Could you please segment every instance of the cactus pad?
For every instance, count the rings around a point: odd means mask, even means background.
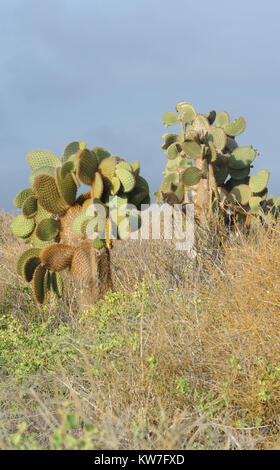
[[[39,257],[31,257],[27,259],[22,268],[22,273],[23,277],[26,282],[31,282],[33,277],[34,272],[37,267],[41,262]]]
[[[226,134],[230,136],[236,136],[240,135],[244,131],[246,127],[246,123],[245,119],[241,116],[240,117],[234,120],[233,122],[226,125],[224,127]]]
[[[12,223],[11,228],[14,235],[18,237],[24,238],[29,236],[33,232],[35,225],[35,223],[33,219],[28,219],[22,215],[18,215],[14,220]]]
[[[229,114],[225,111],[222,111],[218,113],[216,117],[216,126],[219,127],[223,127],[223,128],[230,123],[230,118]]]
[[[192,186],[198,184],[202,176],[202,171],[199,169],[194,167],[190,167],[186,169],[181,176],[181,180],[184,185],[188,186]]]
[[[266,187],[268,183],[270,175],[269,171],[265,169],[261,169],[257,174],[251,176],[249,182],[249,186],[253,193],[259,193],[263,191]]]
[[[61,298],[63,294],[63,282],[61,277],[59,273],[55,272],[52,272],[50,277],[50,281],[51,287],[54,293],[56,294],[58,298]]]
[[[182,149],[185,154],[190,158],[191,158],[195,159],[200,157],[201,155],[201,147],[197,142],[193,141],[185,141],[182,145]]]
[[[33,187],[36,195],[42,207],[49,212],[53,214],[63,215],[66,211],[69,206],[66,202],[62,199],[57,187],[54,177],[47,175],[38,175],[35,179]]]
[[[248,203],[252,195],[252,192],[248,185],[242,184],[241,185],[235,186],[231,191],[229,194],[229,201],[232,202],[237,202],[243,205],[249,204]]]
[[[136,181],[135,177],[132,172],[129,171],[124,168],[117,168],[116,170],[116,174],[120,181],[122,185],[123,189],[124,192],[127,193],[131,191],[134,187],[136,183]]]
[[[46,294],[45,285],[44,281],[46,273],[46,269],[40,264],[36,268],[33,275],[33,292],[35,299],[39,304],[43,304],[45,300]]]
[[[186,122],[191,122],[195,119],[196,115],[194,107],[189,103],[187,102],[179,102],[176,107],[176,111],[179,113],[179,117],[181,121]]]
[[[111,156],[110,152],[103,148],[104,147],[97,146],[92,149],[92,150],[95,154],[97,159],[98,164],[100,164],[102,160],[103,160],[110,157]]]
[[[233,150],[233,151],[230,156],[229,161],[229,167],[235,169],[242,169],[251,165],[255,158],[257,153],[252,147],[248,146],[242,146]]]
[[[45,241],[50,241],[54,239],[57,235],[59,232],[60,226],[60,222],[57,220],[52,219],[54,218],[46,218],[48,219],[44,219],[37,225],[36,229],[35,234],[40,240]]]
[[[42,167],[49,166],[54,167],[61,166],[61,162],[58,156],[52,152],[41,150],[35,150],[37,151],[33,151],[29,152],[26,158],[28,164],[32,170],[36,170]]]
[[[22,211],[23,215],[27,218],[33,218],[37,213],[38,208],[37,199],[35,196],[31,196],[26,199],[25,200],[22,207]]]
[[[29,177],[29,184],[33,186],[36,176],[44,174],[51,176],[54,176],[55,174],[56,168],[51,166],[43,166],[32,172],[30,176]]]
[[[221,151],[225,148],[227,140],[227,138],[225,132],[222,127],[210,126],[208,138],[208,141],[212,141],[214,145],[217,150]]]
[[[18,275],[22,275],[23,271],[23,267],[26,261],[31,258],[40,256],[39,255],[41,250],[37,248],[31,248],[23,252],[18,260],[17,265],[17,271]]]
[[[79,151],[77,155],[77,165],[76,170],[79,180],[83,183],[87,185],[91,185],[94,177],[94,174],[97,169],[98,163],[96,155],[94,152],[87,149]]]
[[[58,272],[63,270],[71,266],[72,259],[76,248],[67,245],[59,244],[53,244],[46,247],[41,251],[40,255],[40,259],[43,266],[48,270]]]
[[[167,127],[177,124],[179,120],[179,116],[175,113],[171,112],[168,112],[164,114],[162,118],[163,124]]]
[[[15,207],[19,208],[23,208],[22,207],[26,199],[31,196],[34,196],[34,192],[32,188],[28,188],[19,192],[16,196],[14,200],[14,203]]]
[[[181,142],[181,139],[179,135],[172,133],[167,133],[162,136],[164,142],[161,147],[163,149],[168,149],[168,147],[172,144],[176,142]]]
[[[169,146],[167,150],[166,155],[169,160],[173,160],[177,158],[182,149],[181,145],[177,142],[175,142]]]
[[[98,199],[102,197],[104,187],[103,180],[101,174],[97,171],[94,175],[93,181],[91,187],[91,197],[94,198],[98,198]]]

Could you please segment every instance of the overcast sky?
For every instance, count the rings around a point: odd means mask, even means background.
[[[165,111],[173,111],[177,101],[184,100],[192,102],[198,112],[207,113],[210,109],[227,110],[233,119],[243,114],[247,122],[247,130],[238,140],[240,145],[253,145],[262,154],[255,160],[255,169],[268,168],[271,172],[269,190],[280,196],[280,151],[278,142],[280,117],[279,88],[280,84],[279,45],[280,2],[276,0],[236,0],[232,3],[221,0],[30,0],[0,0],[1,26],[0,34],[1,62],[0,87],[1,104],[0,108],[1,164],[0,207],[13,210],[12,201],[16,193],[28,185],[28,168],[24,157],[30,150],[47,149],[61,155],[65,145],[72,140],[85,140],[90,147],[100,145],[129,161],[141,160],[141,172],[148,180],[152,191],[158,189],[167,157],[160,148],[162,134],[166,132],[161,119]]]

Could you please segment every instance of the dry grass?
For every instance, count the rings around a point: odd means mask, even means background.
[[[280,396],[280,226],[246,236],[240,233],[235,241],[220,236],[222,228],[201,228],[197,234],[197,258],[190,260],[186,254],[175,251],[172,242],[153,241],[117,243],[112,254],[114,282],[116,291],[79,318],[75,293],[70,284],[64,303],[53,300],[45,307],[36,307],[26,286],[15,273],[15,259],[22,248],[7,230],[12,217],[3,213],[0,217],[0,314],[2,318],[2,357],[2,376],[0,389],[1,413],[0,443],[2,448],[42,448],[161,449],[279,449]]]

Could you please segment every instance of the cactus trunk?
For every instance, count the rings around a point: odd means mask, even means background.
[[[94,249],[90,241],[84,241],[74,255],[71,268],[71,272],[75,281],[76,281],[80,288],[80,305],[81,311],[89,307],[104,297],[107,291],[112,288],[112,282],[110,264],[110,251],[105,247],[99,250]]]

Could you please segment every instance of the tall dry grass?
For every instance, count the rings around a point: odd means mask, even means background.
[[[0,237],[0,311],[4,327],[16,320],[15,329],[22,325],[29,343],[17,339],[11,342],[14,355],[18,354],[17,347],[27,351],[31,358],[34,351],[42,358],[38,368],[23,364],[17,376],[21,356],[3,371],[0,393],[3,425],[0,441],[2,448],[16,448],[14,436],[19,423],[25,422],[28,429],[20,434],[23,448],[55,448],[55,435],[60,434],[60,448],[78,448],[66,438],[71,435],[79,442],[85,438],[86,422],[97,427],[88,439],[90,447],[117,449],[262,449],[279,448],[280,392],[280,242],[280,225],[248,235],[240,233],[233,239],[218,225],[198,229],[196,239],[197,258],[191,259],[184,253],[175,251],[173,242],[152,241],[116,243],[112,255],[113,276],[116,293],[111,295],[80,318],[77,306],[77,296],[72,284],[68,286],[65,302],[52,300],[46,307],[35,307],[29,290],[15,273],[15,257],[23,249],[9,233],[10,216],[2,213]],[[30,325],[43,325],[51,315],[52,320],[47,329],[41,331],[40,341],[44,344],[44,355],[36,342],[30,346],[34,333]],[[73,430],[66,429],[63,423],[70,412],[78,416],[80,424]]]

